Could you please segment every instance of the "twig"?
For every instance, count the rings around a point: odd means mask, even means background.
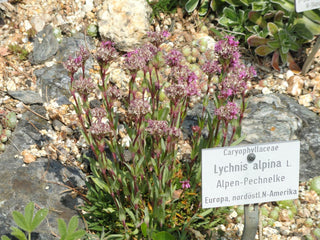
[[[240,32],[237,32],[229,30],[224,29],[219,27],[214,27],[218,30],[219,30],[231,33],[239,35],[241,35],[245,36],[245,34]]]
[[[82,196],[85,201],[90,204],[90,201],[86,198],[84,194],[81,193],[81,192],[74,188],[64,184],[56,182],[45,180],[44,181],[44,182],[49,183],[56,184],[62,186],[63,186],[72,190],[76,192],[78,195]]]
[[[21,151],[11,139],[12,138],[8,138],[8,139],[20,154]]]
[[[28,119],[28,123],[34,127],[39,133],[41,131],[29,120]]]
[[[49,119],[41,115],[34,111],[30,108],[24,104],[22,105],[29,111],[33,113],[39,117],[45,120],[49,121]]]
[[[3,57],[0,58],[5,60],[3,61],[5,61],[12,67],[17,71],[23,75],[28,79],[30,78],[30,76],[24,72],[22,71],[18,68],[12,63],[5,58]],[[32,76],[31,78],[33,80],[34,80]]]

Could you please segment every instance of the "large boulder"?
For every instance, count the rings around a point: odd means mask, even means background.
[[[150,15],[152,11],[146,0],[105,0],[103,6],[102,10],[98,13],[98,23],[100,35],[105,39],[115,42],[117,48],[123,51],[129,51],[140,44],[143,37],[145,36],[146,32],[150,30]]]
[[[40,134],[40,130],[50,130],[51,126],[48,121],[39,116],[45,116],[47,110],[42,106],[37,104],[30,106],[32,111],[25,112],[20,119],[11,139],[11,144],[7,147],[5,152],[0,155],[0,236],[5,235],[9,236],[13,239],[10,235],[11,231],[11,227],[17,227],[12,217],[12,212],[17,211],[22,212],[27,204],[32,200],[36,205],[36,209],[43,208],[49,209],[49,213],[45,221],[33,232],[32,239],[50,240],[57,239],[53,234],[58,234],[58,228],[57,219],[60,218],[67,222],[71,219],[71,217],[78,214],[76,207],[83,203],[82,199],[73,195],[72,188],[80,188],[85,185],[85,176],[79,168],[63,166],[60,162],[46,158],[40,158],[30,164],[26,165],[19,156],[22,151],[32,145],[37,145],[39,149],[51,140],[44,135]],[[80,226],[83,227],[82,221]]]

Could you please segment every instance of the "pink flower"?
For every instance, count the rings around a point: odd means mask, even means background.
[[[131,72],[137,72],[138,70],[142,70],[146,65],[146,60],[143,51],[139,48],[125,54],[125,62],[124,64],[127,69]]]
[[[139,119],[143,117],[150,112],[151,112],[151,107],[148,101],[145,101],[141,99],[135,99],[131,101],[129,106],[128,108],[128,112],[129,116],[136,117],[134,118]]]
[[[182,53],[180,51],[173,49],[166,55],[165,59],[166,59],[167,66],[168,64],[171,67],[179,65],[183,57]]]
[[[220,66],[218,61],[206,61],[202,67],[202,71],[208,75],[215,74],[220,74],[221,72],[221,66]]]
[[[82,60],[81,55],[79,59],[79,57],[74,58],[73,59],[70,55],[67,61],[63,63],[64,68],[70,72],[72,74],[76,73],[81,66]]]
[[[147,34],[150,42],[157,46],[157,47],[167,39],[170,35],[171,34],[167,31],[161,31],[157,32],[148,32]]]
[[[168,125],[167,121],[159,120],[148,120],[148,125],[145,130],[151,135],[158,136],[156,137],[161,137],[167,135],[168,129]]]
[[[182,185],[182,189],[187,189],[191,187],[190,185],[190,181],[188,180],[183,180],[185,181],[180,181],[180,182]]]
[[[98,47],[95,55],[96,58],[100,65],[101,64],[106,65],[118,57],[118,53],[114,47],[114,43],[111,42],[111,41],[107,41],[101,43],[100,47]]]
[[[240,110],[237,106],[236,103],[232,102],[228,102],[227,104],[222,106],[217,109],[215,109],[215,115],[217,115],[219,119],[222,119],[226,121],[229,121],[233,119],[237,119],[239,114]]]
[[[81,96],[85,97],[87,96],[95,89],[96,85],[90,78],[83,78],[82,75],[79,79],[74,81],[72,86],[74,90],[80,94]]]
[[[238,49],[239,42],[234,40],[234,36],[227,36],[226,39],[218,41],[215,46],[215,52],[218,54],[219,60],[224,66],[226,62],[227,64],[228,62],[228,66],[232,66],[231,67],[235,65],[239,62],[240,55],[239,48]]]
[[[93,136],[99,138],[97,139],[101,139],[110,135],[113,133],[111,128],[109,124],[110,123],[105,123],[99,120],[95,122],[94,122],[89,129],[89,130]]]

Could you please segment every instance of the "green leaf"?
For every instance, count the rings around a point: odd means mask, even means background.
[[[280,42],[277,40],[272,40],[274,41],[270,41],[266,44],[269,46],[274,49],[279,49],[280,47]]]
[[[6,236],[2,236],[1,239],[2,240],[11,240]]]
[[[175,240],[175,237],[170,234],[170,233],[163,231],[161,232],[160,232],[156,234],[154,234],[153,240]]]
[[[199,214],[199,216],[204,217],[211,213],[213,210],[213,208],[211,208]]]
[[[268,25],[267,24],[265,20],[261,15],[262,14],[256,11],[251,11],[248,13],[248,17],[250,21],[258,25],[262,28],[264,28]]]
[[[67,236],[66,240],[77,240],[84,236],[86,233],[86,231],[82,229],[80,230],[79,230],[75,232],[74,232],[71,234]]]
[[[268,22],[267,27],[269,32],[271,36],[273,36],[278,33],[278,29],[277,25],[271,22]]]
[[[236,140],[237,141],[232,142],[230,146],[235,146],[241,143],[246,137],[246,135],[242,135],[241,137]]]
[[[78,218],[77,216],[73,216],[70,220],[68,224],[68,229],[67,231],[68,235],[76,230],[78,226]]]
[[[274,16],[274,20],[275,22],[279,22],[282,21],[283,15],[284,17],[284,12],[280,10],[276,12]]]
[[[33,220],[31,224],[31,228],[32,230],[30,231],[34,231],[39,225],[46,217],[49,211],[48,209],[44,208],[39,210],[38,210],[33,219]]]
[[[17,211],[13,211],[12,215],[15,222],[20,228],[28,232],[29,231],[28,227],[28,223],[27,225],[25,218],[22,213],[21,213]]]
[[[293,31],[297,33],[298,36],[306,40],[311,40],[313,39],[313,35],[310,30],[309,31],[305,24],[301,23],[296,23],[294,26]]]
[[[303,15],[308,18],[312,21],[316,23],[320,24],[320,11],[318,9],[314,9],[314,10],[305,11],[304,10]]]
[[[224,8],[223,12],[224,16],[235,22],[239,20],[238,17],[237,13],[236,13],[235,9],[230,8],[226,7],[227,8]]]
[[[107,193],[111,192],[110,191],[110,187],[101,179],[96,177],[90,176],[91,180],[92,179],[96,186],[100,187],[99,188]]]
[[[24,233],[19,229],[15,227],[10,228],[12,229],[11,235],[15,236],[17,238],[20,240],[27,240],[27,239]]]
[[[147,235],[147,225],[144,221],[141,225],[141,231],[144,237],[148,236]]]
[[[301,18],[297,18],[294,23],[295,25],[301,23],[299,24],[304,24],[309,31],[314,35],[316,35],[320,34],[320,24],[318,24],[312,21],[308,18],[304,16]]]
[[[65,238],[67,234],[67,227],[65,221],[61,219],[58,219],[58,229],[61,236],[61,240],[64,239],[65,239]]]
[[[129,216],[132,220],[134,222],[136,222],[136,218],[133,213],[129,208],[125,208],[125,210]]]
[[[280,51],[279,51],[282,63],[287,63],[287,53],[283,53],[280,48]]]
[[[251,35],[253,36],[250,36],[247,40],[248,45],[254,47],[260,46],[261,45],[265,45],[270,41],[269,39],[260,37],[255,35]]]
[[[185,8],[188,13],[194,12],[193,11],[195,10],[199,3],[199,0],[190,0],[186,3]]]
[[[24,210],[24,215],[28,230],[28,232],[31,232],[35,229],[32,229],[31,224],[32,224],[32,220],[34,211],[34,204],[35,203],[31,202],[29,203],[28,203]]]
[[[218,21],[222,26],[229,27],[232,23],[227,17],[223,16],[221,17],[220,17]],[[220,36],[222,36],[220,32],[216,30],[215,31],[219,32]],[[212,29],[211,29],[212,31],[214,30]]]
[[[262,11],[266,8],[266,4],[267,3],[263,2],[259,1],[261,2],[253,2],[252,5],[252,10],[255,11]]]
[[[263,46],[259,46],[255,49],[255,53],[260,56],[265,56],[273,52],[275,50],[267,45],[261,45]]]
[[[218,6],[217,1],[218,0],[211,0],[210,4],[210,8],[214,11],[216,11]]]
[[[209,7],[209,0],[205,0],[201,5],[199,9],[199,11],[198,11],[200,16],[205,16],[207,14]]]
[[[214,32],[212,33],[221,39],[224,37],[220,30],[217,30],[213,28],[208,29],[212,32]]]
[[[294,12],[295,10],[295,6],[293,0],[292,2],[285,0],[270,0],[270,2],[278,4],[278,6],[282,9],[287,12]]]

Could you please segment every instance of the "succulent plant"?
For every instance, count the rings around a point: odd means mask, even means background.
[[[310,182],[310,189],[314,191],[319,195],[320,195],[320,176],[316,176],[318,177],[314,177]]]
[[[11,136],[12,134],[12,130],[16,127],[17,123],[17,117],[15,112],[13,112],[1,111],[0,132],[0,152],[3,152],[5,149],[5,145]]]
[[[90,24],[87,29],[87,34],[92,37],[97,37],[98,33],[98,29],[97,25],[93,24]]]
[[[16,127],[17,121],[17,117],[15,112],[9,112],[4,119],[4,124],[6,128],[10,129],[14,129]]]
[[[293,200],[281,200],[283,201],[279,201],[277,202],[280,208],[282,209],[286,209],[291,210],[295,215],[297,212],[297,207]]]
[[[269,215],[270,218],[276,221],[278,220],[279,216],[279,209],[274,208],[273,211],[272,209]]]

